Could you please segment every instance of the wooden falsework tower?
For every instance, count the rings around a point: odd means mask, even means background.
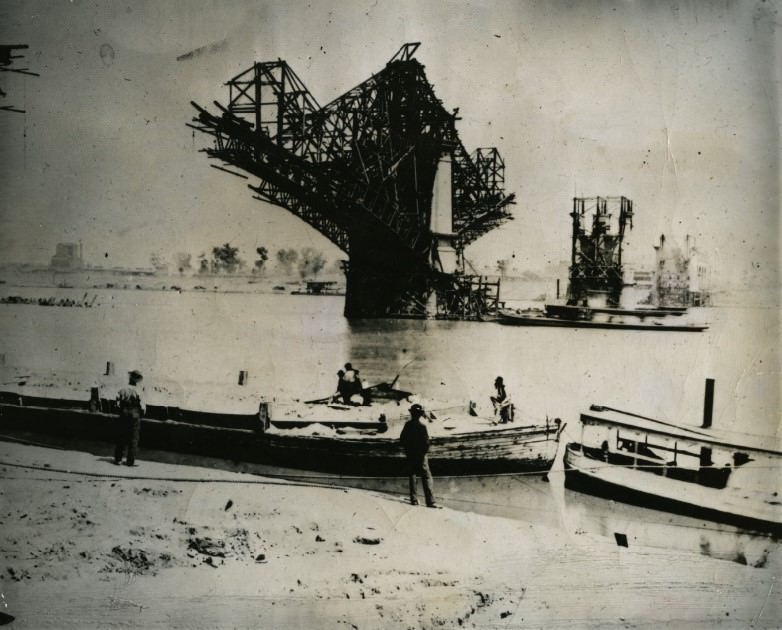
[[[456,114],[445,109],[426,78],[423,66],[413,56],[419,44],[405,44],[382,70],[322,108],[284,60],[257,63],[227,82],[228,105],[215,102],[216,114],[194,103],[197,113],[190,126],[213,137],[213,145],[203,151],[224,163],[215,167],[253,181],[249,186],[257,199],[281,206],[311,225],[347,253],[345,315],[349,317],[437,317],[474,320],[498,308],[500,283],[464,274],[464,247],[510,218],[509,207],[515,196],[504,191],[504,163],[496,148],[476,149],[471,155],[462,144],[455,129]]]
[[[571,265],[569,271],[568,305],[581,305],[594,293],[604,294],[609,305],[619,305],[623,284],[622,245],[627,223],[632,229],[633,205],[632,200],[622,197],[573,198]],[[612,217],[616,219],[616,228],[612,230]]]

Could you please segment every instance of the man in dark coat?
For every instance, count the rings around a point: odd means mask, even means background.
[[[332,402],[337,402],[341,400],[344,404],[349,404],[350,395],[347,390],[346,385],[344,379],[345,371],[341,369],[337,371],[338,381],[336,391],[332,397]]]
[[[142,374],[135,369],[129,373],[129,384],[120,390],[117,396],[116,402],[119,413],[119,421],[117,429],[117,436],[114,459],[116,465],[121,464],[124,452],[127,447],[127,455],[126,464],[134,467],[140,432],[140,422],[146,408],[142,398],[142,392],[139,384],[143,378]]]
[[[417,505],[417,476],[421,477],[427,507],[437,507],[434,500],[432,476],[428,464],[427,455],[429,448],[429,436],[426,426],[420,421],[424,414],[423,407],[419,404],[414,404],[409,408],[410,420],[404,425],[400,437],[400,441],[407,458],[409,477],[409,490],[411,504]]]

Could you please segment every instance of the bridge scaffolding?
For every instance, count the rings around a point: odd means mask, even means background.
[[[632,229],[633,203],[629,198],[622,196],[615,197],[573,198],[573,211],[570,215],[572,219],[572,234],[571,265],[569,270],[568,305],[581,305],[588,301],[590,295],[603,294],[608,305],[619,306],[623,283],[622,247],[626,225]],[[612,229],[612,216],[616,216],[616,227]],[[591,226],[587,225],[591,216]]]
[[[436,317],[479,320],[499,305],[499,283],[464,274],[464,248],[484,234],[512,218],[509,209],[515,196],[504,191],[504,163],[496,148],[481,148],[469,154],[455,129],[456,113],[445,110],[426,77],[423,66],[414,56],[418,42],[403,45],[382,70],[322,108],[284,60],[258,62],[228,81],[228,105],[214,103],[220,113],[212,113],[193,102],[197,113],[190,126],[213,137],[213,146],[203,149],[209,157],[223,161],[217,168],[245,178],[236,168],[259,180],[249,185],[257,199],[283,207],[306,222],[347,253],[345,315],[349,317]]]

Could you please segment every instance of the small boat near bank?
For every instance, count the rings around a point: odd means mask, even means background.
[[[291,295],[327,296],[345,296],[345,292],[336,281],[307,281],[304,286],[291,291]]]
[[[588,412],[581,414],[582,441],[567,443],[563,457],[566,487],[597,496],[644,507],[696,517],[778,537],[782,536],[782,500],[779,473],[782,466],[782,450],[738,440],[707,428],[685,427],[612,408],[593,405]]]
[[[622,309],[618,308],[558,305],[548,304],[542,309],[535,308],[523,309],[499,309],[497,321],[506,325],[609,329],[669,331],[678,332],[701,332],[709,327],[705,324],[678,320],[685,312],[679,310],[661,309]],[[677,320],[671,321],[669,316],[676,316]]]
[[[275,408],[275,403],[260,401],[257,413],[222,413],[148,404],[141,430],[141,447],[267,465],[352,476],[405,476],[406,468],[398,437],[407,414],[406,393],[383,385],[375,386],[372,404],[363,406],[340,405],[318,402],[289,404],[284,414]],[[430,464],[434,475],[465,475],[548,471],[554,461],[563,425],[559,419],[537,423],[518,422],[498,425],[492,419],[473,416],[472,406],[466,404],[430,410],[428,426],[430,437]],[[112,442],[115,436],[117,417],[113,412],[112,401],[93,392],[89,400],[71,400],[22,395],[16,391],[0,392],[0,432],[7,434],[34,434]]]

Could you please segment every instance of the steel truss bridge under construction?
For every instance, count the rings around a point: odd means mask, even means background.
[[[347,284],[344,313],[348,317],[434,317],[477,320],[498,309],[500,282],[465,273],[464,247],[510,218],[509,208],[515,196],[504,191],[504,162],[495,147],[467,152],[455,129],[456,111],[447,112],[426,77],[423,65],[413,57],[419,43],[404,44],[382,70],[322,108],[284,60],[257,63],[228,81],[228,105],[215,102],[216,114],[194,103],[197,113],[190,126],[213,137],[213,145],[203,151],[224,163],[216,167],[249,180],[248,175],[260,181],[249,185],[257,199],[285,208],[320,232],[348,255],[345,265]]]

